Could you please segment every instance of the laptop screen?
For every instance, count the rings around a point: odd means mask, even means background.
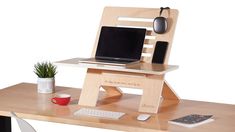
[[[146,32],[146,29],[142,28],[130,28],[118,27],[114,27],[102,26],[100,34],[98,44],[96,52],[96,58],[110,58],[114,59],[131,60],[139,60],[141,56],[142,50]]]

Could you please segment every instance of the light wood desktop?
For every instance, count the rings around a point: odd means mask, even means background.
[[[61,123],[101,128],[133,132],[177,132],[234,132],[235,128],[235,105],[230,105],[197,101],[183,100],[178,103],[174,101],[166,100],[161,103],[157,114],[152,114],[151,118],[145,122],[137,121],[136,117],[141,113],[137,111],[139,103],[140,97],[139,95],[125,94],[121,97],[110,97],[103,92],[101,92],[98,100],[97,106],[92,108],[112,111],[125,112],[125,116],[118,120],[111,120],[92,117],[76,117],[72,114],[83,106],[77,105],[81,90],[79,89],[56,86],[56,93],[52,94],[41,94],[37,93],[37,84],[22,83],[0,90],[0,117],[1,123],[8,119],[10,115],[9,111],[14,111],[18,116],[22,118]],[[212,114],[215,121],[193,128],[187,128],[175,125],[169,124],[168,120],[184,116],[192,113],[203,114]],[[68,106],[61,106],[51,103],[50,99],[57,93],[64,93],[71,94],[72,100]],[[1,132],[8,128],[2,129],[5,124],[0,124],[0,128]],[[10,120],[8,126],[10,128]],[[9,130],[4,132],[10,132]]]

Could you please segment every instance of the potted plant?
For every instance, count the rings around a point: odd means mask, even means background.
[[[53,93],[55,90],[55,76],[57,72],[56,69],[57,67],[50,62],[43,62],[39,63],[38,61],[38,63],[34,65],[34,73],[38,76],[37,85],[38,89],[38,93]]]

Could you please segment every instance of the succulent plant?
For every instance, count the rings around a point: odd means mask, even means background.
[[[38,63],[34,65],[34,73],[40,78],[54,78],[54,77],[57,73],[56,69],[58,68],[50,62],[38,62]]]

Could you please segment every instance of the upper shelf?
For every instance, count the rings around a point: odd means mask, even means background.
[[[74,59],[69,59],[55,62],[56,64],[63,65],[67,65],[81,67],[89,68],[94,69],[110,70],[115,71],[129,72],[134,73],[152,74],[157,75],[162,75],[168,72],[178,69],[178,66],[174,65],[165,65],[159,64],[143,63],[139,63],[131,65],[129,65],[125,67],[115,66],[100,64],[91,64],[79,63],[79,59],[80,60],[85,58],[72,58]]]

